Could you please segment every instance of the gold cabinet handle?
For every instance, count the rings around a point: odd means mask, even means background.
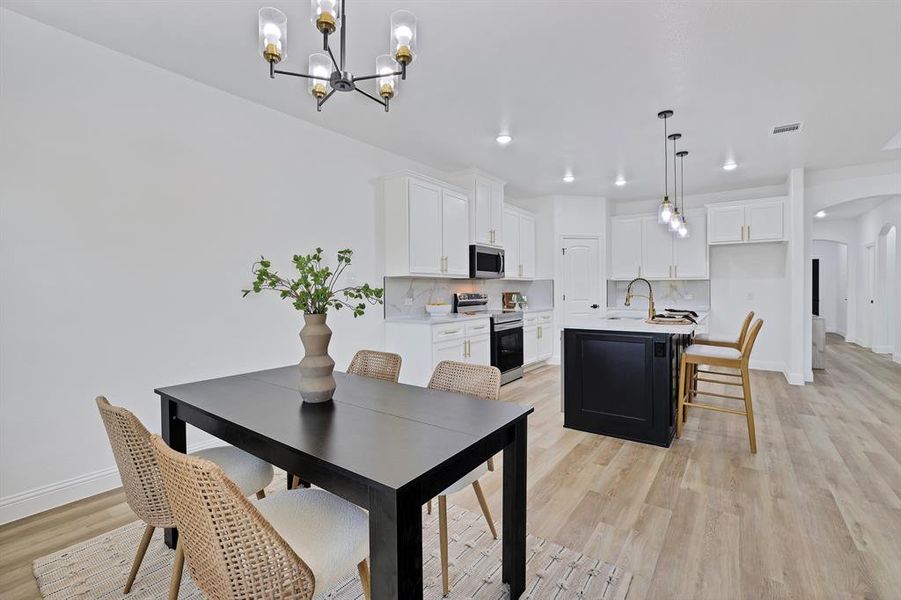
[[[466,357],[467,358],[471,356],[470,351],[470,341],[465,339],[464,344],[464,357]]]
[[[674,265],[673,267],[674,271],[674,274],[675,278],[678,278],[678,265]]]

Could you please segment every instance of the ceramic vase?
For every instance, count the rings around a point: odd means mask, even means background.
[[[333,374],[335,363],[328,353],[328,348],[332,334],[331,330],[326,323],[326,314],[305,314],[304,319],[305,324],[300,334],[305,353],[299,365],[301,374],[300,387],[300,393],[305,403],[321,403],[331,400],[336,388],[336,384]]]

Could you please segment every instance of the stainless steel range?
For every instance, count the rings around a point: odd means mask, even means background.
[[[510,310],[488,309],[488,294],[480,293],[462,293],[454,295],[454,311],[463,314],[489,315],[491,319],[491,365],[497,367],[501,372],[501,385],[522,378],[523,373],[523,312],[516,310]]]

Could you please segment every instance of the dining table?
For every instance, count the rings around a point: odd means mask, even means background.
[[[336,390],[331,401],[317,404],[304,403],[300,395],[300,371],[294,365],[155,389],[161,400],[161,437],[173,449],[185,453],[187,423],[280,468],[338,496],[368,511],[372,600],[423,598],[422,506],[491,457],[503,450],[502,489],[502,581],[510,586],[510,598],[519,598],[525,588],[526,524],[527,419],[532,407],[335,372]],[[173,548],[176,542],[177,530],[166,530],[166,544]]]

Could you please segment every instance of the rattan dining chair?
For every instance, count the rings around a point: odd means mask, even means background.
[[[399,354],[364,349],[356,352],[348,368],[347,373],[396,383],[398,381],[402,360]]]
[[[460,393],[488,400],[498,400],[501,377],[500,370],[493,366],[470,364],[453,361],[442,361],[436,367],[428,385],[429,389]],[[449,591],[448,554],[447,497],[471,485],[474,491],[493,537],[497,540],[497,533],[489,507],[478,479],[490,471],[494,470],[493,460],[489,459],[487,463],[481,465],[449,487],[438,496],[439,514],[439,528],[443,593],[446,597]],[[429,512],[431,512],[431,501],[429,501]]]
[[[749,359],[756,339],[763,325],[763,320],[757,319],[751,327],[740,350],[733,347],[691,344],[683,351],[681,360],[678,399],[678,412],[676,426],[676,437],[681,437],[686,407],[707,409],[746,417],[751,453],[756,453],[757,449],[749,371]],[[696,401],[696,396],[707,396],[744,401],[745,411],[701,403]],[[699,382],[738,387],[742,390],[742,396],[736,396],[698,389]],[[737,370],[737,374],[698,368],[702,366],[713,367],[724,367]],[[739,378],[738,382],[725,378]]]
[[[252,505],[218,465],[204,459],[172,451],[159,436],[153,436],[151,443],[159,462],[163,483],[179,533],[189,572],[196,585],[212,599],[286,599],[309,600],[319,593],[327,591],[357,566],[365,597],[369,599],[368,539],[369,533],[368,516],[362,509],[323,490],[302,489],[279,492]]]
[[[128,504],[135,513],[146,525],[124,589],[125,595],[130,592],[155,529],[174,527],[174,520],[161,481],[158,461],[150,443],[151,434],[134,414],[124,408],[111,405],[105,397],[99,396],[96,401],[114,456]],[[245,495],[256,493],[258,498],[264,497],[264,489],[273,480],[273,469],[271,465],[235,447],[223,446],[198,451],[195,455],[216,463],[234,480]],[[170,584],[169,599],[177,598],[182,575],[183,554],[180,543],[177,547]]]

